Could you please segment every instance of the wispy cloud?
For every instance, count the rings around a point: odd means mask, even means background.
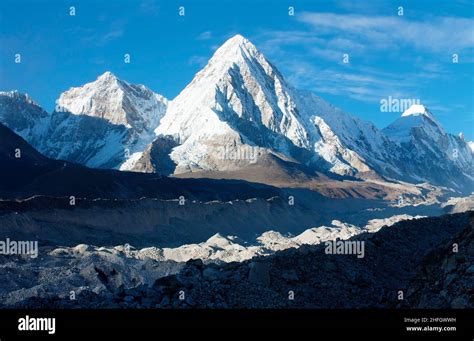
[[[280,62],[285,69],[290,70],[287,77],[291,84],[295,84],[299,87],[316,92],[347,97],[361,101],[370,103],[377,102],[381,99],[389,96],[405,98],[411,96],[416,92],[416,88],[410,83],[403,82],[403,76],[400,75],[381,72],[372,68],[365,68],[358,70],[349,69],[340,70],[333,68],[323,68],[309,62],[304,62],[300,60],[288,60]]]
[[[159,7],[158,3],[154,0],[142,0],[139,6],[140,11],[148,14],[153,15],[157,14],[159,11]]]
[[[300,28],[287,31],[262,31],[258,37],[259,44],[264,52],[268,52],[293,84],[298,87],[321,93],[348,97],[365,102],[377,102],[388,96],[404,98],[419,98],[421,89],[430,82],[444,80],[450,77],[451,53],[460,53],[464,61],[469,60],[474,46],[473,19],[454,17],[433,17],[412,21],[396,16],[382,16],[351,14],[319,13],[304,12],[296,18],[303,24]],[[343,63],[343,56],[346,52],[350,55],[350,61],[347,65]],[[391,68],[383,68],[387,63],[391,64]]]
[[[201,68],[205,66],[207,64],[208,60],[209,57],[197,55],[193,55],[195,56],[191,56],[188,60],[188,64],[191,65],[196,65]]]
[[[98,39],[98,43],[101,45],[103,45],[122,36],[123,36],[124,30],[121,28],[117,28],[109,31],[104,35]]]
[[[399,16],[367,16],[354,14],[316,13],[306,12],[298,17],[298,21],[311,25],[313,32],[319,36],[330,34],[337,35],[343,35],[348,40],[369,46],[373,49],[401,48],[405,46],[436,52],[458,52],[474,46],[474,36],[473,31],[474,19],[457,17],[431,17],[424,20],[409,20]]]
[[[209,40],[213,38],[213,35],[211,31],[205,31],[201,33],[195,38],[198,40]]]
[[[125,31],[125,26],[126,22],[123,20],[118,20],[111,22],[109,26],[104,30],[100,30],[100,31],[90,28],[78,26],[72,29],[70,29],[70,33],[75,35],[79,37],[80,41],[85,45],[91,46],[92,45],[98,47],[103,46],[115,40],[120,38],[124,35]]]

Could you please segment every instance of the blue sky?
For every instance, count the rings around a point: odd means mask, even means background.
[[[402,113],[380,111],[380,100],[390,97],[397,99],[418,99],[429,108],[448,131],[456,134],[462,130],[468,140],[474,140],[474,6],[472,0],[328,1],[261,1],[255,0],[225,1],[193,0],[91,1],[1,0],[0,5],[0,90],[16,89],[27,93],[50,112],[58,95],[72,86],[79,86],[94,79],[107,70],[132,83],[141,83],[171,99],[176,96],[205,64],[217,47],[234,34],[240,33],[252,41],[294,86],[312,91],[348,112],[373,122],[383,128]],[[131,54],[131,64],[125,64],[122,59],[125,53]],[[178,6],[185,6],[185,17],[178,16]],[[69,6],[76,6],[76,16],[69,16]],[[21,53],[22,63],[15,64],[15,53]],[[295,16],[288,15],[289,6],[294,7]],[[453,54],[458,54],[459,63],[453,63]],[[349,55],[349,63],[343,63],[344,54]],[[403,16],[399,16],[399,6],[403,6]]]

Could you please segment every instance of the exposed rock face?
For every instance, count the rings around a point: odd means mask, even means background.
[[[175,164],[169,155],[172,151],[174,147],[178,145],[174,139],[168,136],[162,136],[157,138],[141,153],[137,155],[138,159],[123,165],[122,169],[132,168],[135,172],[156,173],[166,175],[170,175],[174,173],[176,166]]]
[[[50,115],[28,96],[17,91],[12,91],[8,92],[0,92],[0,123],[8,127],[13,130],[19,135],[30,143],[36,146],[40,146],[46,137],[46,133],[48,129],[50,119]]]
[[[128,173],[111,170],[92,169],[73,163],[47,158],[30,145],[21,137],[0,123],[0,159],[2,166],[0,170],[0,196],[3,200],[2,210],[13,209],[9,204],[19,204],[15,200],[25,199],[37,196],[47,196],[43,200],[59,203],[66,197],[74,196],[78,198],[120,200],[137,200],[144,197],[168,200],[176,199],[181,195],[190,200],[203,200],[201,201],[243,199],[259,197],[270,198],[279,194],[279,189],[263,185],[246,183],[239,181],[222,181],[198,179],[175,179],[149,174]]]
[[[453,239],[438,249],[433,251],[425,257],[421,265],[418,267],[416,277],[410,282],[407,299],[399,306],[404,307],[429,308],[435,307],[440,308],[470,308],[474,307],[474,215],[470,216],[470,228],[465,229]]]

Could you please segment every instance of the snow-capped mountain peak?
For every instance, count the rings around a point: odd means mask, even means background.
[[[91,82],[79,87],[74,87],[61,94],[57,102],[56,109],[52,116],[51,137],[45,144],[43,152],[47,155],[81,163],[91,167],[118,168],[136,153],[142,151],[155,137],[154,130],[158,125],[167,108],[167,99],[142,85],[137,85],[121,80],[111,72],[107,71]]]
[[[243,58],[254,58],[261,55],[256,46],[247,39],[241,35],[237,34],[231,38],[226,41],[222,46],[217,49],[214,55],[210,61],[210,65],[211,64],[217,61],[227,63],[239,63],[243,61]]]
[[[405,110],[401,116],[402,118],[415,117],[426,119],[430,120],[443,134],[444,130],[431,112],[423,105],[421,104],[413,104],[406,110]]]
[[[136,85],[120,80],[112,73],[108,71],[101,75],[93,82],[88,83],[80,87],[74,87],[63,93],[61,95],[57,102],[62,111],[67,111],[76,115],[85,115],[102,118],[115,125],[123,125],[128,128],[133,128],[139,131],[152,130],[157,126],[166,109],[167,101],[164,97],[155,93],[142,85]]]
[[[434,116],[424,105],[416,104],[411,106],[402,113],[401,117],[384,129],[384,131],[390,138],[398,143],[404,143],[413,138],[413,134],[419,135],[422,134],[431,140],[439,140],[440,136],[446,135],[446,133]]]
[[[212,160],[213,150],[217,146],[233,151],[243,146],[257,146],[298,160],[304,164],[316,163],[323,164],[329,170],[343,175],[370,171],[364,160],[369,155],[364,151],[370,149],[372,154],[377,153],[377,158],[382,158],[381,164],[385,164],[381,150],[385,142],[382,135],[374,126],[360,120],[354,119],[315,96],[308,96],[290,86],[281,74],[249,40],[240,35],[235,35],[218,48],[206,66],[196,75],[192,81],[170,104],[166,114],[155,131],[158,136],[172,136],[180,146],[174,148],[170,156],[177,165],[177,172],[187,172],[195,170],[219,170],[219,161]],[[362,144],[359,138],[365,138]],[[300,157],[304,153],[308,157]],[[225,168],[231,163],[227,161]]]
[[[249,40],[237,34],[219,47],[207,64],[169,105],[166,99],[142,85],[136,85],[121,80],[108,70],[91,82],[62,93],[57,102],[57,109],[50,115],[40,108],[26,95],[15,92],[0,92],[0,119],[47,156],[75,162],[94,167],[176,174],[204,171],[210,176],[234,176],[254,181],[255,170],[266,167],[286,181],[290,179],[310,178],[322,171],[364,178],[381,175],[388,178],[410,181],[425,181],[459,188],[472,187],[472,169],[473,153],[464,138],[447,134],[426,106],[420,104],[411,106],[393,123],[382,131],[370,123],[346,113],[313,94],[295,89],[287,83],[283,76]]]
[[[20,100],[26,103],[39,107],[39,105],[32,99],[31,99],[27,93],[22,93],[17,90],[12,90],[14,91],[0,91],[0,96],[3,96],[11,98],[11,99]]]
[[[242,36],[238,35],[229,39],[217,50],[204,68],[198,72],[192,81],[170,104],[167,112],[155,132],[159,136],[171,136],[181,145],[173,150],[172,157],[184,172],[197,165],[197,169],[215,169],[218,160],[210,160],[217,155],[208,150],[207,145],[236,148],[243,145],[270,148],[279,152],[287,153],[291,145],[310,149],[310,143],[305,125],[299,118],[290,88],[285,82],[280,74],[266,59],[251,42]]]
[[[44,110],[27,94],[15,90],[13,91],[0,91],[0,122],[14,131],[37,148],[41,145],[45,137],[46,130],[51,116]]]
[[[402,117],[410,116],[412,115],[413,116],[424,115],[430,118],[432,118],[432,117],[431,113],[427,110],[425,106],[420,104],[412,104],[408,109],[403,112]]]
[[[473,160],[472,153],[467,143],[461,137],[452,135],[446,132],[430,111],[422,105],[413,105],[404,112],[405,113],[382,131],[393,141],[404,148],[404,153],[402,157],[410,160],[406,167],[413,167],[413,172],[414,176],[419,178],[419,181],[432,181],[433,183],[446,184],[449,180],[456,187],[466,189],[466,185],[472,188]]]
[[[112,72],[108,71],[107,71],[100,75],[101,76],[97,77],[97,81],[106,82],[110,82],[117,81],[118,79]]]

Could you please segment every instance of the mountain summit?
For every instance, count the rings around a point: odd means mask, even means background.
[[[85,115],[102,118],[115,125],[123,125],[128,128],[132,128],[140,132],[151,129],[157,126],[166,109],[167,101],[164,97],[153,92],[144,86],[132,84],[118,79],[115,75],[108,71],[98,77],[96,81],[84,85],[84,86],[72,88],[62,94],[57,102],[58,106],[64,110],[76,115]]]
[[[402,164],[409,165],[408,169],[412,172],[413,178],[421,181],[452,186],[469,191],[473,189],[472,183],[473,179],[473,155],[468,144],[462,138],[447,133],[429,110],[424,105],[412,105],[398,119],[383,130],[386,135],[402,149],[403,153]]]
[[[253,44],[238,34],[226,42],[217,50],[204,69],[197,74],[192,81],[170,104],[169,109],[156,131],[157,135],[175,135],[183,144],[190,138],[195,140],[198,136],[221,135],[236,133],[235,124],[244,125],[243,129],[255,128],[266,135],[278,132],[298,146],[309,146],[305,130],[298,118],[287,86],[282,77],[257,49]],[[240,131],[235,136],[236,143],[256,138]],[[267,147],[274,147],[273,143]]]
[[[239,64],[243,62],[244,58],[254,58],[259,56],[263,57],[256,47],[247,39],[241,35],[237,34],[231,38],[226,41],[222,46],[217,49],[210,61],[210,63],[217,62],[215,61],[226,63],[229,65],[234,63]]]
[[[433,119],[433,117],[431,113],[426,109],[426,107],[420,104],[412,104],[408,109],[403,112],[402,117],[412,116],[416,116],[423,115],[431,119]]]
[[[167,99],[142,85],[136,85],[120,80],[113,74],[107,71],[95,80],[80,87],[74,87],[61,94],[57,102],[57,111],[53,113],[50,136],[43,150],[50,157],[60,158],[98,168],[117,168],[137,152],[142,150],[153,140],[155,136],[153,131],[159,123],[167,108]]]

